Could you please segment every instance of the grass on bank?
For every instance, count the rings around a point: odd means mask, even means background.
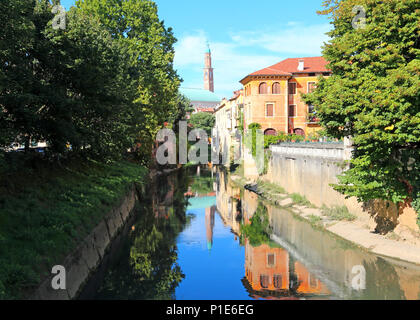
[[[291,199],[292,199],[294,204],[296,204],[309,207],[314,207],[314,206],[306,197],[301,195],[297,193],[294,193],[290,195]]]
[[[264,191],[273,192],[271,193],[280,194],[286,194],[286,193],[285,189],[280,186],[279,185],[264,181],[265,180],[259,179],[257,182],[258,186]]]
[[[43,277],[51,272],[52,266],[62,263],[64,257],[77,247],[82,239],[88,235],[106,213],[126,194],[132,182],[141,182],[144,178],[147,171],[144,167],[125,161],[106,164],[92,161],[86,161],[59,166],[43,163],[34,169],[25,169],[19,172],[2,172],[0,183],[0,299],[7,299],[23,298],[26,293],[38,285]]]
[[[318,228],[323,226],[323,221],[321,217],[314,215],[309,215],[308,218],[309,223],[314,227],[316,227]]]
[[[321,209],[326,216],[333,220],[341,221],[345,220],[346,221],[352,221],[356,220],[357,217],[353,214],[349,212],[348,208],[344,206],[336,206],[329,208],[324,205]]]

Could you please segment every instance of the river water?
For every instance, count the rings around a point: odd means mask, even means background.
[[[284,208],[274,206],[261,200],[256,194],[233,185],[224,171],[219,169],[189,168],[167,176],[160,176],[148,186],[148,198],[139,205],[133,218],[119,237],[115,241],[109,253],[94,276],[89,280],[79,299],[163,299],[192,300],[312,299],[412,299],[420,299],[420,266],[393,260],[368,253],[349,242],[311,225]]]

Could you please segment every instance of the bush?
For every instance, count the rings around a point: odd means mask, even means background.
[[[264,136],[264,147],[265,149],[269,148],[270,145],[276,144],[280,142],[280,138],[279,136],[275,136],[267,135],[269,136]]]
[[[248,129],[253,130],[258,130],[262,128],[261,124],[257,123],[251,123],[248,127]]]

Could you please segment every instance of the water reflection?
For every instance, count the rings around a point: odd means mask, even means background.
[[[420,299],[420,267],[372,255],[329,233],[314,228],[307,222],[297,218],[288,210],[265,203],[255,194],[233,185],[224,171],[214,168],[210,170],[192,168],[188,170],[181,170],[167,177],[159,177],[154,183],[150,183],[150,199],[138,208],[133,232],[130,224],[120,238],[116,240],[110,254],[82,294],[80,298],[121,299],[214,299],[220,300],[242,299]],[[366,272],[358,279],[357,271],[361,268]]]
[[[332,234],[312,227],[309,223],[294,216],[290,211],[262,202],[257,195],[249,191],[233,187],[224,171],[219,171],[217,178],[218,188],[221,192],[217,194],[218,211],[235,230],[241,234],[245,248],[245,276],[243,283],[253,298],[275,299],[288,297],[303,298],[376,299],[420,299],[420,267],[412,264],[396,261],[371,254]],[[361,275],[354,271],[361,267],[365,272],[360,286],[357,277]],[[241,208],[242,212],[231,213],[235,206]],[[240,227],[235,216],[241,215],[242,223]]]
[[[191,222],[192,217],[185,214],[188,202],[184,195],[189,185],[189,179],[183,170],[168,177],[164,176],[158,177],[149,184],[150,192],[150,198],[145,200],[137,209],[134,225],[128,226],[121,237],[115,241],[110,253],[100,267],[95,276],[91,279],[79,299],[115,299],[130,300],[139,299],[143,300],[150,299],[175,299],[175,289],[185,276],[177,262],[178,258],[178,251],[176,243],[176,238]]]

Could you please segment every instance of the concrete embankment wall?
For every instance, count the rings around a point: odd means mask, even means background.
[[[139,194],[143,194],[143,190],[137,190],[135,185],[133,184],[128,193],[121,203],[108,212],[102,220],[89,235],[84,240],[73,253],[66,257],[62,264],[65,268],[66,272],[66,290],[53,290],[51,282],[55,275],[52,275],[43,281],[40,286],[31,297],[31,299],[40,300],[66,300],[76,298],[78,294],[92,273],[97,269],[104,257],[114,238],[118,235],[120,231],[134,211],[136,204],[139,199]]]
[[[398,230],[402,232],[409,230],[418,232],[417,215],[412,207],[399,208],[393,203],[379,200],[364,204],[358,202],[355,198],[345,199],[345,196],[335,191],[330,185],[338,182],[337,176],[348,168],[344,161],[350,158],[351,149],[343,144],[323,144],[283,144],[271,146],[270,149],[272,154],[269,164],[268,172],[263,178],[282,187],[289,193],[298,193],[305,196],[309,201],[317,206],[345,206],[364,223],[380,232],[386,233],[394,230],[398,225]]]

